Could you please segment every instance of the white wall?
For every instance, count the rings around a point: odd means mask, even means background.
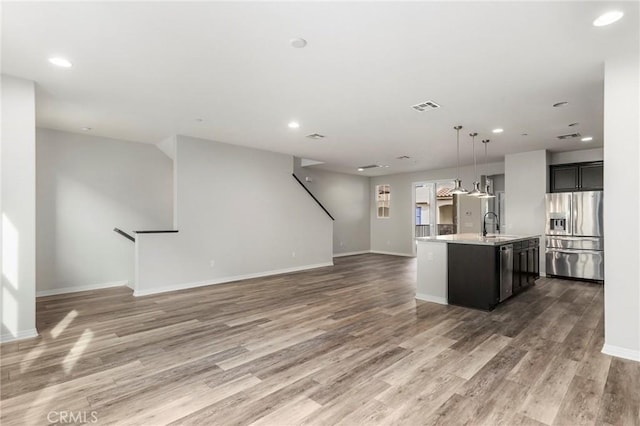
[[[573,151],[551,153],[550,160],[550,164],[554,165],[557,164],[576,163],[581,162],[602,161],[604,157],[604,148],[594,148],[592,149],[588,149]]]
[[[333,254],[337,255],[361,252],[368,252],[370,248],[369,190],[369,177],[330,172],[310,167],[296,167],[296,174],[320,202],[324,205],[334,218],[333,227]],[[311,178],[311,182],[305,181],[305,177]]]
[[[136,246],[136,295],[140,295],[229,281],[248,277],[328,265],[332,264],[332,221],[298,183],[291,177],[293,160],[291,156],[235,146],[207,140],[178,136],[176,153],[178,234],[139,234]]]
[[[605,240],[605,344],[602,352],[640,361],[640,199],[640,134],[639,125],[640,69],[637,47],[633,54],[610,59],[605,63],[604,118],[604,218]]]
[[[413,256],[414,232],[412,225],[415,208],[412,204],[413,182],[444,180],[453,180],[456,176],[456,168],[450,168],[375,177],[370,178],[370,188],[369,192],[371,227],[371,250],[376,252],[391,253],[409,256]],[[375,187],[382,184],[391,184],[390,205],[390,218],[377,219],[375,204]],[[469,190],[473,189],[474,173],[473,166],[460,167],[460,174],[464,187]],[[504,173],[504,163],[491,163],[486,165],[479,166],[479,173],[490,175]]]
[[[485,213],[488,211],[488,207],[489,199],[481,198],[465,195],[458,196],[456,205],[457,209],[456,213],[457,221],[457,233],[481,233]]]
[[[505,166],[506,228],[505,233],[520,235],[541,235],[541,247],[544,247],[545,215],[545,196],[548,186],[548,171],[549,153],[545,150],[527,152],[507,155],[505,159]],[[543,277],[546,273],[544,250],[540,249],[540,272]]]
[[[112,231],[117,227],[129,233],[134,230],[153,229],[172,229],[173,162],[154,145],[117,140],[45,129],[37,129],[37,270],[38,274],[37,289],[40,295],[97,288],[115,284],[132,283],[134,276],[134,243]]]
[[[1,75],[1,117],[2,121],[1,142],[1,200],[2,222],[0,238],[2,242],[2,288],[0,292],[0,302],[2,317],[0,340],[4,341],[32,337],[37,335],[35,320],[36,256],[36,205],[35,182],[36,177],[35,114],[35,95],[34,82]]]

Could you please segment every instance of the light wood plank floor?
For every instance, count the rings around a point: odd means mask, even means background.
[[[1,345],[1,424],[6,425],[48,424],[71,419],[78,423],[98,418],[98,424],[323,425],[399,424],[540,425],[640,425],[640,364],[600,354],[603,343],[603,289],[600,285],[541,278],[534,287],[490,313],[415,301],[415,259],[378,255],[363,255],[336,259],[334,267],[134,299],[129,289],[121,288],[39,298],[36,305],[40,338]]]

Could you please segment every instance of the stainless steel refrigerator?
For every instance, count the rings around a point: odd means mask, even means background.
[[[545,249],[546,271],[548,275],[594,280],[604,280],[603,191],[585,191],[581,192],[553,193],[546,194],[546,245]]]

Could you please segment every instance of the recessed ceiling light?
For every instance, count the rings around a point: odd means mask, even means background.
[[[601,15],[593,21],[593,25],[597,27],[604,26],[611,24],[621,19],[624,15],[624,13],[620,11],[610,11]]]
[[[290,45],[295,48],[303,48],[307,45],[307,41],[305,39],[301,38],[295,38],[290,40]]]
[[[562,107],[568,105],[568,102],[566,101],[562,101],[562,102],[555,103],[554,102],[553,107]]]
[[[593,137],[589,137],[591,136],[588,137],[584,137],[580,140],[583,142],[588,142],[593,140]]]
[[[356,169],[360,172],[365,171],[363,170],[365,169],[361,168]]]
[[[298,122],[292,121],[288,123],[288,127],[292,129],[296,129],[300,127],[300,124]]]
[[[53,58],[49,58],[49,62],[54,65],[65,68],[68,68],[72,66],[72,63],[66,59],[59,57],[51,57]]]
[[[90,131],[93,129],[90,127],[82,127],[81,130],[86,131]]]
[[[495,133],[502,133],[504,130],[501,128],[495,128],[497,129],[493,129],[492,132]]]

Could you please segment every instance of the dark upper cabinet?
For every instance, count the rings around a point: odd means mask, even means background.
[[[552,192],[560,192],[573,191],[577,189],[579,185],[579,176],[578,169],[573,166],[567,167],[555,166],[551,166],[551,180]]]
[[[599,190],[603,190],[603,161],[593,162],[555,165],[550,166],[550,192],[586,191]]]
[[[603,163],[601,162],[598,164],[593,164],[580,166],[579,170],[580,178],[580,190],[599,190],[603,189]]]

